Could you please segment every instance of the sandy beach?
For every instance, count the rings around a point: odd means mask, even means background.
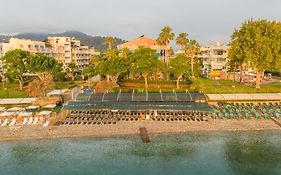
[[[274,121],[265,119],[237,120],[218,120],[210,119],[206,122],[168,122],[148,121],[126,122],[120,122],[115,125],[106,125],[84,126],[51,126],[47,127],[37,126],[24,126],[10,127],[0,128],[0,141],[11,140],[41,139],[65,138],[76,137],[107,137],[129,135],[135,135],[139,134],[139,127],[146,127],[149,135],[165,133],[195,132],[198,131],[233,131],[268,130],[279,130],[281,129]]]

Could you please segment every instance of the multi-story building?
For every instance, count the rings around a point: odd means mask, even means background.
[[[11,50],[20,49],[26,51],[27,51],[33,54],[40,53],[45,54],[49,56],[52,56],[52,51],[48,48],[46,46],[45,42],[29,40],[30,39],[24,39],[12,38],[8,41],[10,42],[6,42],[0,43],[0,58],[4,56],[7,52]],[[0,74],[4,73],[3,72],[2,60],[0,63]]]
[[[45,43],[40,41],[36,41],[25,39],[11,38],[9,41],[10,46],[11,44],[11,50],[18,49],[25,50],[23,51],[28,51],[33,54],[38,53],[46,53],[46,47]]]
[[[91,55],[92,56],[101,54],[98,52],[93,52],[94,48],[90,48],[87,46],[82,46],[80,42],[80,41],[73,37],[66,37],[50,36],[47,41],[48,45],[52,48],[54,58],[58,60],[60,62],[66,67],[72,62],[73,62],[81,69],[85,68],[90,62]]]
[[[81,69],[85,68],[90,62],[90,58],[95,55],[101,54],[94,49],[96,48],[90,48],[87,46],[82,46],[79,40],[71,37],[48,37],[48,39],[44,41],[35,41],[27,39],[12,38],[7,42],[0,43],[0,58],[5,55],[8,51],[12,50],[19,49],[30,52],[30,53],[35,54],[40,53],[44,54],[48,56],[52,56],[56,59],[66,67],[73,61],[75,62],[77,66]],[[0,74],[4,73],[3,72],[2,63],[0,59]]]
[[[11,50],[11,45],[9,43],[3,42],[5,43],[0,43],[0,58],[1,58],[10,50]],[[1,59],[0,60],[0,74],[1,76],[3,72],[3,68],[2,63],[3,65],[2,59]]]
[[[228,52],[229,46],[225,45],[220,45],[222,44],[218,43],[215,45],[211,45],[206,47],[202,47],[201,49],[201,53],[197,56],[202,60],[203,66],[203,74],[207,75],[207,76],[212,72],[216,71],[217,72],[226,72],[228,68],[227,65],[228,61]]]
[[[119,45],[117,46],[118,50],[120,50],[124,48],[128,48],[131,52],[133,52],[140,47],[144,47],[154,49],[159,55],[159,59],[161,55],[162,57],[165,50],[166,51],[170,49],[170,46],[161,46],[156,43],[156,41],[150,38],[146,37],[143,35],[135,39]]]

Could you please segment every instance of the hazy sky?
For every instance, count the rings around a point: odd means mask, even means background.
[[[0,33],[36,32],[40,33],[45,32],[62,32],[68,30],[78,30],[93,35],[111,35],[120,37],[127,40],[131,39],[143,34],[147,36],[155,38],[163,26],[167,25],[171,26],[176,34],[180,32],[187,32],[193,38],[204,44],[220,41],[228,41],[229,37],[235,28],[239,27],[242,22],[253,17],[254,19],[263,18],[281,20],[281,0],[0,0]]]

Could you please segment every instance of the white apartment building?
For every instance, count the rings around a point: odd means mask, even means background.
[[[26,39],[11,38],[9,41],[9,42],[0,43],[0,58],[4,56],[7,52],[12,50],[19,49],[26,51],[27,51],[33,54],[40,53],[52,56],[52,51],[48,48],[46,47],[45,42],[38,41],[34,41]],[[4,73],[3,72],[2,60],[1,62],[0,60],[0,74]]]
[[[3,65],[2,67],[3,63],[1,58],[10,50],[11,50],[11,45],[8,43],[0,43],[0,75],[2,75],[3,71]]]
[[[35,54],[40,53],[45,54],[48,56],[52,56],[56,59],[66,67],[73,61],[75,62],[77,66],[81,69],[85,68],[90,62],[91,57],[95,55],[100,55],[100,52],[96,52],[95,48],[90,48],[87,46],[82,46],[79,40],[71,37],[48,37],[48,39],[44,41],[35,41],[27,39],[12,38],[7,42],[0,43],[0,57],[3,57],[8,51],[12,50],[19,49],[30,52],[30,53]],[[3,72],[2,63],[1,59],[0,60],[0,74],[4,73]]]
[[[208,73],[215,71],[226,72],[228,68],[227,66],[228,60],[229,62],[228,56],[228,52],[229,46],[225,45],[220,45],[222,44],[218,43],[217,44],[204,47],[201,48],[201,53],[197,56],[202,60],[203,64],[203,74],[208,75],[210,74]]]
[[[0,43],[0,57],[4,56],[8,51],[12,50],[19,49],[33,53],[33,54],[38,53],[51,54],[51,52],[46,46],[45,42],[38,41],[34,41],[26,39],[11,38],[9,41],[9,42]]]
[[[77,66],[81,69],[85,68],[90,62],[91,56],[101,54],[98,52],[93,52],[94,48],[90,48],[87,46],[82,46],[79,40],[78,40],[73,37],[66,37],[50,36],[47,41],[48,45],[49,46],[50,46],[53,52],[53,56],[66,67],[73,61],[75,62]]]

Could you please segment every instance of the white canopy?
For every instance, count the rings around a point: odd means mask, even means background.
[[[20,117],[25,117],[32,116],[32,112],[23,112],[18,115]]]
[[[30,110],[34,110],[40,108],[39,106],[29,106],[25,109]]]
[[[41,115],[49,115],[53,112],[49,111],[41,111],[41,112],[37,114]]]
[[[63,89],[59,90],[53,90],[47,93],[47,96],[56,95],[62,95],[68,91],[68,89]]]
[[[37,99],[35,98],[1,98],[0,100],[0,104],[6,105],[13,104],[29,104],[35,101]]]
[[[13,112],[20,111],[25,111],[25,108],[21,107],[14,107],[7,110],[7,111],[12,112],[15,111]]]
[[[4,112],[0,114],[0,117],[6,117],[16,115],[16,113],[14,112]]]
[[[51,105],[47,105],[43,108],[48,109],[52,109],[56,107],[58,105],[54,104],[49,104]]]

